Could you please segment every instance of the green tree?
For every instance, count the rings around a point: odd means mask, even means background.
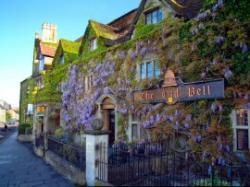
[[[11,113],[10,112],[6,112],[6,122],[9,122],[12,118]]]

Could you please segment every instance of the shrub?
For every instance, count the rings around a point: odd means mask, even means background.
[[[215,176],[213,180],[210,178],[203,179],[199,179],[195,181],[194,180],[193,186],[231,186],[231,183],[228,181],[222,179],[217,176]],[[240,186],[240,184],[236,181],[231,181],[233,182],[233,186]]]
[[[25,134],[29,135],[32,134],[32,127],[26,127],[25,132]]]
[[[32,131],[31,128],[32,130],[32,125],[31,125],[27,123],[22,123],[24,124],[20,124],[18,128],[18,133],[21,134],[25,134],[26,132],[26,128],[27,130],[28,131]]]
[[[63,138],[64,134],[64,132],[63,128],[59,127],[61,128],[56,129],[55,132],[55,137],[59,139]]]

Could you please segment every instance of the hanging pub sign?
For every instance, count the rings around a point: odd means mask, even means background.
[[[36,112],[39,113],[44,113],[45,111],[45,106],[37,106],[36,108]]]
[[[174,75],[174,73],[170,70],[168,70],[165,75],[164,79],[164,83],[162,87],[157,89],[147,90],[135,91],[133,94],[134,101],[144,103],[161,103],[174,104],[177,102],[193,101],[207,99],[220,99],[224,98],[224,79],[219,79],[206,81],[202,81],[189,83],[184,83],[181,81],[177,81],[177,80]]]

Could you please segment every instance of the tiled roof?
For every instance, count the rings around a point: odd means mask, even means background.
[[[135,9],[125,14],[109,23],[105,25],[92,20],[90,21],[98,33],[98,34],[103,35],[106,37],[108,36],[108,39],[116,39],[122,36],[128,32],[128,29],[130,25],[133,21],[137,13],[137,9]],[[83,36],[82,36],[75,40],[75,42],[79,42],[81,41]],[[103,31],[102,33],[98,32],[98,30],[101,31],[101,30]],[[105,33],[107,34],[104,34]]]
[[[203,1],[201,0],[164,0],[164,2],[168,3],[171,7],[176,13],[177,14],[184,17],[189,19],[195,17],[198,13],[200,9],[201,9],[203,5]]]
[[[56,52],[56,47],[52,45],[46,43],[40,42],[40,48],[41,54],[45,56],[54,57]]]
[[[109,23],[108,25],[113,27],[117,29],[119,33],[120,30],[121,31],[126,32],[126,31],[130,25],[133,21],[135,17],[137,14],[137,9],[135,9],[131,11],[116,19]]]

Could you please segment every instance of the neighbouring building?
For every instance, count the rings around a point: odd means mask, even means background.
[[[11,109],[7,111],[9,113],[11,120],[19,120],[19,116],[18,112],[14,109]]]
[[[4,128],[4,125],[6,121],[6,110],[1,108],[0,106],[0,127],[3,128]]]

